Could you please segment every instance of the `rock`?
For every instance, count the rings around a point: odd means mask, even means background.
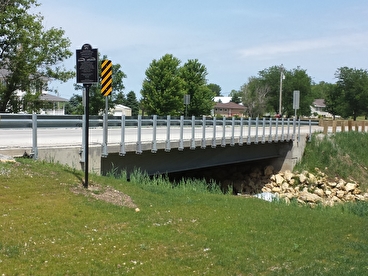
[[[304,175],[306,174],[301,173],[299,176],[299,179],[300,183],[304,183],[307,179],[308,178]]]
[[[345,191],[350,192],[355,190],[357,186],[357,184],[353,183],[348,183],[344,186],[345,190]]]
[[[264,175],[268,177],[272,175],[274,171],[274,167],[272,166],[267,166],[264,170]]]
[[[340,190],[336,192],[336,196],[340,199],[342,199],[344,197],[345,193],[344,191]]]
[[[294,174],[288,170],[287,169],[284,173],[284,179],[289,182],[291,181],[294,176]]]
[[[334,188],[332,187],[336,187],[337,183],[335,182],[328,182],[327,184],[331,187]]]
[[[279,186],[284,182],[284,178],[280,175],[282,174],[278,174],[276,175],[275,176],[275,180],[277,185]]]
[[[300,192],[299,199],[300,199],[304,201],[304,202],[308,202],[317,203],[322,201],[322,198],[319,196],[318,195],[307,192],[302,192],[301,194]]]
[[[314,194],[319,195],[317,196],[323,197],[325,194],[323,190],[318,188],[314,190]]]

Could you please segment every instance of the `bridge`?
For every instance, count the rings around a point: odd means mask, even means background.
[[[292,169],[295,164],[300,158],[303,151],[306,139],[317,127],[317,122],[292,119],[257,118],[253,119],[235,118],[208,118],[204,116],[200,118],[192,117],[188,118],[167,116],[163,117],[154,116],[146,117],[106,117],[90,116],[89,125],[89,171],[100,174],[124,170],[129,174],[137,168],[151,175],[158,173],[168,173],[235,163],[260,160],[268,160],[278,170]],[[61,163],[77,169],[83,169],[85,144],[83,116],[63,116],[3,114],[0,117],[0,154],[19,156],[26,154],[35,159]]]

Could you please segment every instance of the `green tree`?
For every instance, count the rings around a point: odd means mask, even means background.
[[[263,83],[260,78],[254,77],[250,77],[247,84],[244,84],[240,89],[242,97],[242,102],[247,111],[248,116],[253,118],[262,116],[266,113],[267,101],[267,97],[270,89],[268,85]]]
[[[300,99],[299,108],[297,111],[297,115],[311,116],[311,106],[314,100],[313,96],[311,92],[311,85],[312,81],[310,76],[307,75],[306,70],[299,68],[300,67],[285,72],[285,79],[283,83],[283,114],[286,114],[288,116],[294,115],[295,113],[293,106],[294,91],[299,89],[300,93]]]
[[[213,91],[211,92],[214,92],[215,96],[216,97],[220,97],[222,96],[221,91],[222,90],[220,86],[216,84],[211,83],[206,86]]]
[[[126,106],[131,108],[132,114],[132,116],[137,116],[139,113],[139,103],[134,92],[135,91],[130,91],[127,95],[127,100],[126,98],[125,104]]]
[[[69,49],[71,43],[68,39],[64,37],[64,30],[53,28],[45,30],[43,26],[43,17],[39,14],[32,14],[30,10],[39,6],[37,0],[8,0],[0,2],[0,67],[3,71],[3,83],[0,88],[0,112],[10,111],[14,112],[18,112],[21,104],[17,104],[17,97],[14,91],[19,90],[35,94],[47,89],[47,81],[54,80],[66,81],[74,76],[74,71],[66,71],[61,62],[70,57],[72,53]],[[33,101],[32,97],[27,97],[26,101]]]
[[[179,70],[180,60],[174,57],[170,54],[167,54],[158,60],[153,60],[146,71],[146,77],[143,82],[141,93],[142,97],[142,103],[144,110],[148,112],[148,114],[163,115],[178,115],[183,114],[184,108],[183,99],[185,94],[184,85],[184,80],[180,77]]]
[[[124,78],[126,78],[126,74],[121,70],[121,65],[113,63],[112,68],[112,93],[108,96],[108,108],[112,108],[117,101],[121,100],[124,96],[122,92],[125,88],[123,81]],[[89,101],[89,115],[99,115],[105,108],[105,103],[106,99],[101,93],[101,86],[99,82],[98,84],[90,86]],[[102,59],[99,59],[98,74],[100,75],[101,66],[102,60],[108,59],[105,54]],[[84,90],[83,86],[79,84],[75,84],[75,90]],[[79,112],[85,109],[81,109],[81,107],[74,109]],[[79,105],[82,105],[82,101],[80,101]],[[80,97],[76,99],[81,99]]]
[[[243,92],[239,91],[233,89],[229,94],[229,95],[231,98],[230,102],[233,102],[238,104],[241,103],[242,99],[242,93]]]
[[[189,96],[190,94],[190,103],[188,106],[188,115],[195,116],[206,115],[210,114],[215,104],[214,101],[215,93],[207,86],[207,82],[206,77],[208,73],[206,68],[203,64],[199,63],[197,59],[189,60],[181,67],[180,71],[180,75],[184,82],[184,89]]]
[[[279,106],[281,78],[282,78],[282,115],[286,115],[289,116],[294,115],[293,104],[293,90],[300,90],[300,108],[296,114],[301,115],[310,116],[310,106],[313,101],[313,97],[311,93],[311,77],[307,75],[306,70],[299,68],[288,71],[281,66],[274,66],[267,69],[260,71],[259,74],[262,86],[268,85],[269,91],[267,98],[267,110],[275,113],[279,111]],[[285,78],[281,77],[285,75]]]
[[[337,79],[336,85],[336,89],[330,92],[335,93],[329,97],[327,101],[327,106],[330,110],[334,98],[336,99],[337,109],[341,116],[346,117],[352,116],[355,121],[358,116],[366,116],[368,113],[368,109],[367,105],[368,99],[368,74],[367,70],[352,68],[344,67],[340,67],[337,71],[335,75]]]
[[[82,104],[82,97],[83,96],[74,94],[66,104],[65,107],[65,114],[75,115],[79,115],[84,114],[84,108]]]

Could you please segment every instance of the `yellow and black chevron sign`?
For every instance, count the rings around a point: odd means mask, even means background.
[[[108,96],[112,91],[112,64],[111,60],[103,60],[101,64],[101,94],[104,96]]]

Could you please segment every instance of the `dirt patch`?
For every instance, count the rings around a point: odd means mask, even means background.
[[[130,208],[137,208],[137,206],[133,201],[130,196],[127,195],[123,193],[108,186],[104,187],[101,186],[97,184],[90,184],[87,189],[80,185],[76,187],[71,188],[71,191],[76,194],[80,194],[110,203],[118,206],[122,206]]]

